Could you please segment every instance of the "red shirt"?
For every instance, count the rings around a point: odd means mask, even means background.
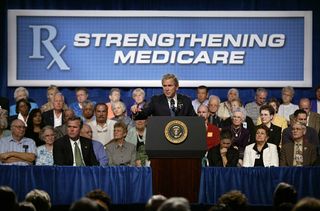
[[[207,146],[208,150],[213,147],[218,145],[219,143],[220,145],[220,132],[219,128],[212,124],[208,123],[206,136]]]

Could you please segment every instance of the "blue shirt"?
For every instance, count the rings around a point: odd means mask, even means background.
[[[100,163],[100,166],[104,166],[108,165],[108,157],[103,145],[103,144],[100,143],[100,142],[92,140],[93,147],[94,153],[98,162]]]
[[[52,151],[48,151],[46,147],[44,146],[46,145],[42,145],[37,148],[37,152],[36,165],[53,165],[54,162],[53,157],[53,153]]]
[[[12,152],[23,152],[32,153],[36,155],[36,147],[35,143],[32,139],[24,137],[19,142],[13,139],[12,135],[9,136],[1,139],[0,140],[0,155],[1,153]],[[29,165],[29,163],[27,162],[22,161],[10,163],[3,163],[0,161],[1,164],[4,165]]]

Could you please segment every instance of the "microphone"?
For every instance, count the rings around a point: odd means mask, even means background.
[[[23,147],[25,151],[26,154],[28,147],[28,146],[29,145],[23,145]]]

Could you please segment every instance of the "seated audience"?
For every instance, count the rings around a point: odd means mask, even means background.
[[[256,121],[259,116],[260,112],[260,107],[265,104],[267,99],[268,93],[266,89],[262,88],[259,88],[256,90],[255,101],[251,102],[246,104],[245,108],[247,112],[247,115],[252,118],[253,121],[256,126],[257,124],[257,122]]]
[[[76,116],[81,117],[82,117],[83,111],[83,103],[87,100],[88,100],[89,93],[88,95],[88,89],[83,87],[79,88],[76,88],[75,93],[76,93],[76,97],[77,101],[72,103],[71,103],[69,107],[73,110]]]
[[[5,165],[31,165],[36,157],[36,147],[35,143],[32,139],[24,137],[25,133],[25,125],[23,121],[17,119],[12,121],[11,128],[12,136],[5,137],[0,140],[0,164]]]
[[[98,210],[110,211],[109,210],[109,208],[111,204],[111,199],[103,190],[99,189],[94,189],[86,194],[86,197],[90,199],[95,201],[101,209]]]
[[[206,131],[206,137],[207,147],[208,151],[209,149],[218,145],[219,145],[220,141],[220,132],[219,128],[212,124],[208,123],[209,111],[207,106],[205,105],[200,105],[197,110],[198,116],[203,117],[205,121]]]
[[[317,155],[316,146],[312,144],[308,143],[308,141],[304,140],[304,136],[306,132],[306,125],[300,122],[296,121],[292,123],[292,132],[293,142],[285,144],[281,147],[280,164],[282,166],[313,166],[317,158]]]
[[[230,167],[236,167],[238,163],[239,157],[239,151],[232,146],[233,139],[233,135],[231,131],[228,129],[223,129],[220,134],[220,144],[212,148],[208,151],[207,157],[209,164],[209,166]]]
[[[28,90],[24,87],[17,87],[14,92],[14,96],[15,102],[18,102],[19,100],[24,99],[30,102],[31,108],[30,107],[29,111],[33,109],[38,108],[38,105],[30,100],[29,98],[29,94]],[[10,106],[10,112],[9,116],[13,116],[19,113],[15,112],[17,111],[16,107],[16,103],[15,104]]]
[[[40,138],[45,144],[38,147],[37,148],[37,152],[36,165],[53,165],[54,161],[53,160],[53,144],[55,140],[55,136],[53,127],[49,125],[41,129],[40,133],[39,134]]]
[[[113,138],[113,133],[114,125],[117,121],[107,119],[108,109],[107,105],[103,103],[99,103],[95,105],[95,117],[96,117],[95,121],[88,123],[90,126],[92,130],[93,134],[92,139],[98,141],[104,145],[105,145],[110,142]]]
[[[244,108],[240,108],[234,110],[232,114],[231,113],[232,122],[231,126],[226,128],[230,129],[233,135],[233,142],[232,146],[236,147],[239,151],[239,159],[241,160],[243,159],[244,151],[245,148],[249,142],[250,137],[250,133],[248,129],[244,128],[242,123],[243,123],[246,118]],[[240,160],[240,164],[241,166],[241,162]]]
[[[34,205],[30,202],[22,201],[24,202],[20,202],[19,205],[19,211],[37,211]]]
[[[317,132],[318,133],[320,133],[320,114],[316,113],[311,111],[311,104],[309,99],[307,98],[301,98],[299,104],[299,108],[304,110],[307,114],[307,126],[314,128]]]
[[[273,118],[271,122],[273,124],[279,127],[281,127],[282,131],[286,128],[288,127],[288,125],[286,119],[278,114],[278,111],[280,104],[277,99],[272,97],[273,98],[270,98],[267,104],[268,105],[273,107],[275,114],[274,112]],[[259,116],[257,120],[257,125],[260,125],[261,123],[261,117]]]
[[[133,166],[135,165],[136,157],[136,147],[132,144],[128,142],[124,141],[127,134],[127,129],[126,125],[122,122],[119,122],[114,125],[114,138],[109,144],[105,145],[105,148],[107,153],[109,157],[109,165],[114,166],[122,165]]]
[[[291,211],[294,205],[296,204],[297,200],[297,193],[295,189],[292,185],[282,182],[278,184],[273,194],[273,207],[275,211]]]
[[[49,195],[46,191],[37,189],[33,189],[33,190],[26,194],[25,199],[26,202],[30,202],[31,203],[35,206],[36,210],[37,211],[49,211],[51,207],[51,200]]]
[[[94,154],[92,143],[92,141],[86,138],[80,136],[80,131],[83,125],[82,121],[79,117],[75,117],[68,120],[67,125],[67,135],[59,139],[54,142],[53,151],[54,164],[57,165],[81,166],[92,166],[99,165]]]
[[[106,102],[107,108],[107,118],[110,119],[114,118],[115,116],[112,109],[112,105],[116,102],[119,102],[121,98],[121,92],[119,88],[112,88],[109,93],[109,97],[108,97],[110,101],[107,104]]]
[[[8,114],[7,110],[4,109],[0,109],[0,139],[4,137],[10,136],[11,135],[11,131],[7,129],[8,125]]]
[[[45,143],[40,139],[39,134],[42,128],[42,118],[40,109],[33,109],[30,113],[27,121],[27,125],[25,137],[27,137],[33,139],[35,142],[37,147],[42,145]]]
[[[227,101],[220,103],[219,108],[217,113],[219,117],[223,120],[224,120],[231,116],[232,111],[231,102],[232,100],[239,99],[239,91],[235,88],[230,88],[227,95]]]
[[[138,107],[136,108],[142,109],[146,107],[145,94],[144,90],[140,88],[137,88],[133,90],[132,95],[133,100],[134,98],[134,104]]]
[[[84,123],[88,123],[87,124],[92,122],[95,121],[94,110],[94,103],[89,100],[87,100],[82,103],[82,115],[81,117]]]
[[[264,125],[269,129],[268,136],[268,143],[270,143],[274,144],[278,147],[280,147],[281,141],[281,128],[273,124],[272,122],[274,115],[274,108],[268,105],[264,105],[260,107],[260,116],[262,124],[260,125]]]
[[[198,109],[198,108],[200,105],[204,105],[207,106],[208,104],[208,89],[207,87],[202,85],[202,86],[197,87],[197,98],[192,101],[192,105],[195,111],[196,113]]]
[[[222,195],[218,200],[218,204],[224,204],[229,207],[232,211],[244,211],[247,209],[248,205],[248,200],[246,196],[241,192],[237,190],[232,190]]]
[[[56,94],[54,97],[53,105],[53,109],[42,113],[43,124],[46,126],[46,125],[50,125],[54,127],[54,128],[60,126],[64,123],[63,121],[64,119],[63,114],[64,100],[64,96],[60,93],[56,93]]]
[[[317,97],[313,100],[311,100],[311,111],[316,113],[320,114],[320,86],[319,84],[316,88],[316,90],[315,97]]]
[[[220,99],[219,97],[215,95],[211,95],[209,98],[208,106],[209,110],[209,115],[210,113],[208,120],[209,123],[214,125],[219,128],[223,127],[221,125],[222,120],[221,119],[217,114],[217,112],[219,108],[220,103]]]
[[[157,211],[158,209],[162,204],[162,203],[166,201],[168,199],[165,196],[161,195],[154,195],[150,197],[145,206],[145,211]]]
[[[294,207],[292,210],[293,211],[316,211],[320,210],[320,200],[316,198],[308,197],[307,197],[298,201],[298,202]]]
[[[304,136],[305,141],[309,141],[307,142],[316,146],[319,146],[319,139],[317,133],[317,132],[315,129],[308,126],[306,126],[306,132]],[[299,109],[295,111],[293,115],[294,117],[295,118],[290,121],[297,121],[307,125],[307,114],[303,109]],[[282,138],[282,145],[289,143],[293,143],[293,137],[292,130],[292,126],[290,126],[283,131]]]
[[[251,145],[246,146],[244,153],[243,164],[244,167],[255,167],[260,166],[264,167],[279,166],[279,158],[277,148],[277,146],[271,143],[267,143],[269,136],[269,129],[266,125],[261,125],[257,127],[255,139],[255,143],[249,144]]]
[[[99,142],[94,140],[92,140],[92,130],[90,126],[87,124],[83,124],[82,128],[81,129],[80,136],[84,137],[93,141],[92,142],[94,152],[98,162],[100,163],[100,166],[104,166],[108,165],[108,157],[105,150],[103,145]]]
[[[191,211],[190,205],[188,200],[186,198],[180,197],[171,197],[162,203],[158,209],[158,211]]]
[[[112,105],[112,110],[114,115],[115,116],[111,119],[117,122],[124,122],[128,128],[134,127],[134,123],[131,118],[127,116],[126,107],[124,103],[120,101],[116,102],[115,101]]]
[[[289,116],[294,113],[295,110],[299,109],[298,105],[292,104],[292,100],[294,95],[294,91],[293,87],[289,86],[282,88],[282,103],[279,108],[278,114],[286,119],[287,123],[291,123],[290,122]]]
[[[53,102],[55,94],[59,93],[58,87],[54,85],[50,85],[47,89],[47,96],[48,102],[41,106],[41,113],[44,113],[45,112],[53,109]],[[63,109],[67,109],[67,105],[65,103]]]
[[[126,141],[136,146],[136,166],[148,166],[149,162],[145,149],[147,127],[147,122],[146,118],[135,118],[134,122],[136,126],[129,129],[126,137],[125,138]]]
[[[0,186],[0,199],[1,209],[8,211],[19,211],[18,203],[16,195],[14,191],[10,187],[6,186]]]
[[[70,206],[69,211],[99,211],[99,207],[98,203],[94,200],[90,199],[86,197],[84,197],[77,201],[76,201]]]
[[[15,119],[19,119],[23,121],[25,125],[26,126],[27,126],[27,122],[29,115],[29,113],[31,108],[31,104],[25,99],[21,99],[16,102],[16,114],[18,115],[11,115],[10,118],[10,123]]]
[[[74,111],[72,109],[68,108],[67,109],[63,111],[63,121],[64,123],[62,125],[55,128],[54,129],[55,135],[55,139],[58,139],[66,135],[67,135],[67,121],[70,119],[75,117]]]

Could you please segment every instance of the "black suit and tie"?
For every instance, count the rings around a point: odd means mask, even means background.
[[[184,95],[178,94],[177,95],[177,102],[174,102],[175,104],[173,109],[173,106],[171,102],[171,98],[168,102],[168,98],[163,94],[160,95],[154,96],[152,97],[150,102],[146,108],[145,108],[134,116],[139,118],[143,117],[147,117],[151,115],[156,116],[173,116],[172,113],[173,112],[175,117],[176,116],[196,116],[196,114],[193,108],[190,98]]]
[[[54,111],[53,109],[48,111],[47,111],[43,113],[42,114],[42,120],[44,125],[50,125],[54,127]],[[64,124],[64,114],[62,110],[62,124]]]
[[[68,135],[67,135],[63,137],[54,142],[53,151],[54,164],[57,165],[67,165],[71,166],[74,164],[73,153],[72,147]],[[83,161],[86,166],[90,166],[99,165],[99,164],[94,154],[93,148],[91,140],[83,137],[80,137],[81,149]]]

